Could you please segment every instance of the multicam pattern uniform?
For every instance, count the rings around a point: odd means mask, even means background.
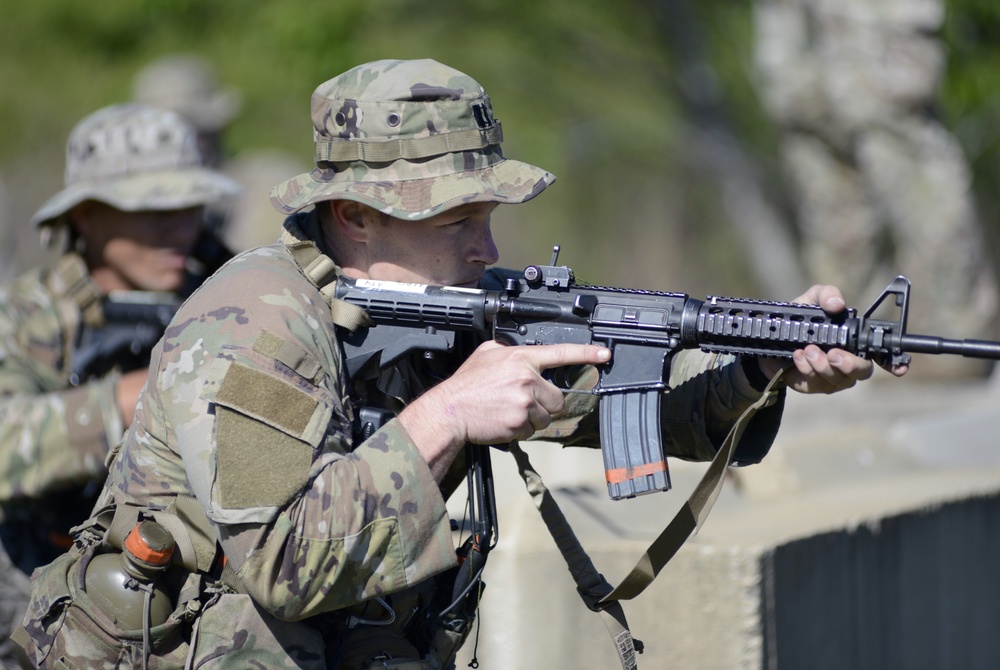
[[[492,102],[480,84],[470,77],[435,61],[402,61],[384,60],[360,66],[319,86],[310,99],[317,169],[280,183],[271,191],[271,202],[278,211],[291,215],[308,205],[336,198],[355,200],[391,216],[406,220],[422,219],[469,202],[520,203],[531,199],[555,181],[555,176],[538,167],[506,157],[501,150],[502,126],[494,116]],[[420,82],[400,89],[400,81]]]
[[[71,356],[76,334],[81,324],[81,312],[75,300],[69,297],[60,272],[39,269],[28,273],[0,290],[0,417],[0,462],[4,476],[0,477],[0,504],[38,498],[54,491],[105,478],[104,460],[110,445],[118,441],[124,429],[115,398],[116,373],[74,387],[70,382]],[[58,262],[56,268],[83,262],[71,255]]]
[[[195,496],[216,528],[221,545],[246,594],[227,594],[203,611],[193,665],[201,668],[222,657],[229,666],[325,668],[336,637],[323,638],[320,615],[418,584],[455,564],[455,550],[442,492],[399,421],[391,420],[361,444],[352,444],[352,415],[331,306],[280,243],[241,254],[209,280],[181,309],[153,355],[157,384],[148,386],[137,407],[136,418],[112,466],[102,502],[167,507],[175,496]],[[714,454],[713,439],[756,394],[737,365],[722,366],[722,359],[691,352],[677,368],[688,380],[666,410],[665,427],[685,440],[685,447],[671,441],[672,454],[704,460]],[[570,395],[567,413],[539,437],[597,447],[594,396]],[[745,441],[749,460],[760,460],[776,432],[779,405]],[[314,214],[292,216],[285,224],[285,245],[319,238]],[[63,655],[95,668],[84,641],[68,645],[64,636],[38,654],[39,662],[47,651],[49,663]],[[26,623],[35,641],[51,644],[51,619],[45,619],[49,603],[37,601],[38,587],[32,613]]]
[[[82,260],[71,254],[60,259],[52,270],[34,270],[0,289],[0,512],[6,522],[30,520],[42,538],[54,533],[65,535],[74,524],[86,518],[90,508],[79,509],[85,487],[92,486],[91,503],[106,475],[104,461],[110,445],[119,440],[124,429],[115,400],[116,373],[73,387],[70,382],[71,351],[82,313],[71,291],[80,287],[68,285],[67,275],[88,283]],[[3,641],[22,617],[27,601],[27,574],[3,561],[5,568],[0,576],[0,637]],[[16,545],[7,548],[25,571],[54,557],[59,548],[47,545],[37,546],[22,536]],[[51,506],[41,509],[44,500],[56,495],[61,495],[78,503],[55,518],[50,518]]]

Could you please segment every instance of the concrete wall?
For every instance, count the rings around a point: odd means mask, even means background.
[[[791,397],[782,435],[765,464],[735,472],[700,534],[690,540],[647,591],[624,607],[634,634],[647,645],[638,667],[699,669],[734,668],[992,668],[1000,654],[1000,581],[993,568],[1000,555],[1000,450],[994,435],[1000,420],[1000,395],[995,382],[930,384],[887,379],[834,397]],[[458,662],[462,669],[475,654],[483,668],[616,668],[617,658],[600,618],[585,608],[564,565],[508,459],[494,457],[500,509],[500,544],[489,562],[478,647],[471,639]],[[532,457],[600,571],[617,584],[681,505],[705,469],[703,464],[672,463],[674,491],[613,503],[600,485],[603,468],[598,454],[534,444]]]

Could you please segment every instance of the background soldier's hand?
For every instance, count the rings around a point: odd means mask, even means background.
[[[546,369],[579,364],[600,364],[610,360],[610,350],[600,346],[572,344],[509,347],[491,341],[480,345],[454,374],[409,405],[398,417],[436,476],[443,476],[459,448],[467,442],[478,444],[506,444],[513,440],[525,438],[549,425],[554,414],[562,410],[564,403],[563,391],[540,374]]]
[[[785,380],[789,388],[802,393],[823,393],[828,394],[853,387],[856,383],[870,378],[875,370],[872,362],[836,348],[826,352],[815,345],[808,345],[803,349],[795,351],[792,360],[793,369],[786,373]],[[815,285],[792,302],[821,306],[826,312],[833,314],[845,310],[846,303],[839,289],[830,285]],[[761,357],[759,364],[762,371],[768,378],[773,377],[788,361]],[[907,372],[908,366],[897,366],[888,370],[896,376],[901,376]]]
[[[136,404],[139,394],[148,379],[148,369],[143,368],[123,374],[117,385],[116,392],[116,399],[118,407],[126,427],[132,423]]]

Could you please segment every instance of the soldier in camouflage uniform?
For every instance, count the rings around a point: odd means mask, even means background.
[[[607,361],[611,352],[593,345],[511,347],[471,341],[455,359],[414,357],[346,379],[340,340],[362,326],[351,306],[330,297],[337,275],[458,286],[492,286],[503,278],[490,231],[490,214],[498,203],[523,203],[543,191],[555,177],[535,166],[504,158],[490,100],[476,80],[446,66],[426,61],[380,61],[359,66],[319,86],[312,99],[317,169],[275,187],[271,202],[288,216],[280,243],[242,253],[206,282],[182,307],[153,354],[154,378],[141,395],[134,422],[110,462],[110,477],[91,523],[79,532],[74,550],[35,575],[31,607],[17,638],[40,667],[111,668],[147,660],[151,667],[447,668],[469,626],[442,636],[434,613],[450,600],[457,558],[444,501],[465,473],[463,447],[535,438],[588,447],[599,447],[594,395],[564,394],[540,375],[548,367],[576,366],[580,384],[592,383],[596,364]],[[662,416],[669,455],[698,460],[711,458],[740,411],[761,397],[764,381],[777,370],[753,360],[686,352],[677,356]],[[144,517],[168,527],[177,542],[171,578],[176,607],[166,622],[147,631],[123,630],[78,587],[90,555],[119,549],[125,532]],[[789,385],[803,392],[831,392],[871,376],[871,364],[837,350],[826,354],[813,346],[797,353]],[[756,463],[767,453],[779,423],[784,390],[753,419],[740,445],[736,460]],[[357,427],[361,408],[381,408],[395,415],[369,435]],[[817,286],[800,299],[843,308],[837,289]]]
[[[136,370],[77,368],[78,344],[84,329],[101,329],[102,301],[111,291],[142,291],[144,296],[174,295],[185,280],[187,257],[198,232],[202,206],[234,193],[235,183],[203,167],[192,128],[177,115],[138,104],[103,108],[80,122],[69,137],[64,189],[44,204],[32,220],[47,236],[58,229],[70,240],[69,249],[52,267],[33,270],[0,289],[0,533],[6,552],[0,558],[0,630],[6,647],[8,635],[21,619],[27,602],[28,575],[38,566],[49,562],[71,546],[70,528],[87,518],[106,477],[105,457],[132,419],[136,398],[147,376],[148,356]]]
[[[210,213],[212,223],[228,247],[238,251],[273,243],[281,230],[282,215],[271,207],[268,201],[268,190],[275,184],[303,171],[306,166],[298,157],[278,148],[245,147],[233,156],[226,149],[225,135],[242,110],[242,92],[222,85],[211,62],[198,55],[185,53],[173,53],[159,57],[142,68],[133,79],[132,93],[135,101],[178,112],[196,127],[203,155],[210,159],[210,164],[241,185],[243,190],[237,199],[212,206]]]

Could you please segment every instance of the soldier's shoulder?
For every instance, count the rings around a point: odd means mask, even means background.
[[[52,313],[55,319],[57,297],[49,287],[46,278],[49,272],[47,268],[36,268],[25,273],[0,286],[0,313],[7,319],[16,321],[41,312],[47,312]]]
[[[64,343],[72,335],[67,331],[71,326],[66,323],[65,313],[60,311],[59,298],[50,288],[46,280],[47,270],[42,267],[28,272],[0,287],[0,362],[16,358],[33,366],[40,365],[48,371],[57,369],[63,359]]]
[[[248,250],[238,254],[210,278],[192,297],[205,293],[216,295],[222,294],[236,298],[250,298],[263,292],[267,293],[297,286],[304,282],[308,283],[301,271],[281,244],[274,244]]]
[[[287,321],[289,311],[299,315],[314,313],[324,302],[317,289],[307,280],[286,251],[278,244],[242,252],[230,261],[201,286],[182,306],[168,330],[168,336],[178,336],[182,330],[186,332],[185,339],[190,336],[204,337],[213,341],[223,338],[236,343],[243,337],[249,337],[260,330],[275,327]]]

